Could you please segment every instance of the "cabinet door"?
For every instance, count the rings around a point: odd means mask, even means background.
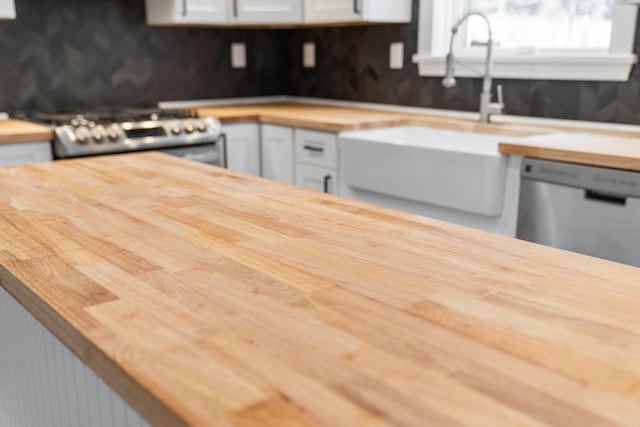
[[[0,166],[6,166],[31,163],[50,161],[52,160],[52,155],[51,144],[48,142],[36,142],[32,143],[27,143],[5,144],[0,145]]]
[[[362,11],[362,4],[363,0],[305,0],[305,22],[353,22],[363,20]]]
[[[16,17],[15,8],[15,4],[14,0],[0,0],[0,19],[15,19]]]
[[[263,23],[268,24],[291,23],[302,23],[302,0],[232,0],[234,9],[234,16],[237,23]]]
[[[293,129],[288,127],[268,125],[262,125],[262,133],[261,137],[262,151],[262,169],[264,177],[270,179],[291,184],[295,183],[294,174],[294,148]]]
[[[258,123],[245,123],[241,124],[223,125],[223,131],[227,137],[227,153],[228,169],[238,172],[258,176],[260,176],[260,150],[259,127]]]
[[[185,19],[190,22],[204,22],[208,23],[225,22],[227,21],[227,12],[226,8],[227,0],[180,0],[182,3],[182,14]]]
[[[338,178],[337,171],[334,169],[325,168],[298,163],[296,167],[296,185],[325,193],[337,194],[338,184]]]
[[[197,24],[201,25],[227,23],[229,19],[227,15],[228,11],[227,5],[230,0],[146,0],[146,8],[147,22],[152,25],[174,25]]]

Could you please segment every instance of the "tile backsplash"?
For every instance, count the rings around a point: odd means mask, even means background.
[[[286,71],[288,56],[286,49],[278,49],[279,39],[286,36],[283,32],[262,30],[148,27],[145,22],[144,0],[15,0],[18,18],[14,21],[0,21],[0,111],[67,109],[129,105],[146,106],[165,100],[282,94],[288,91],[288,83],[280,78]],[[230,46],[233,41],[247,43],[249,55],[247,69],[231,69]]]
[[[480,79],[459,79],[456,89],[445,90],[437,78],[420,77],[410,58],[417,48],[417,1],[414,1],[414,22],[407,25],[392,25],[276,30],[225,29],[221,28],[163,28],[146,26],[144,0],[16,0],[18,19],[14,21],[0,21],[0,111],[71,109],[90,107],[145,106],[163,100],[198,99],[285,94],[449,109],[476,110],[481,86]],[[635,66],[630,81],[621,83],[518,80],[496,80],[503,84],[507,114],[640,124],[640,68]],[[231,68],[230,44],[243,41],[247,47],[247,69]],[[404,69],[389,70],[389,45],[394,42],[404,42]],[[315,42],[316,68],[303,68],[302,45],[306,42]]]

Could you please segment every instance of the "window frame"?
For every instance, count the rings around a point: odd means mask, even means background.
[[[536,50],[502,49],[494,49],[494,77],[509,79],[577,80],[582,81],[628,81],[633,66],[637,63],[637,56],[633,53],[636,31],[637,6],[627,4],[617,3],[614,7],[611,44],[609,49],[542,49]],[[420,0],[418,38],[418,51],[413,58],[419,69],[419,76],[443,77],[445,73],[445,61],[451,34],[451,28],[455,21],[465,11],[460,6],[460,2],[448,0]],[[464,49],[455,56],[466,65],[457,67],[456,75],[460,77],[476,77],[482,74],[484,59],[484,48],[473,54],[469,49]]]

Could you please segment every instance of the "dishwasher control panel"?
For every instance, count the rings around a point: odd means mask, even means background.
[[[561,185],[628,197],[640,197],[640,172],[590,166],[529,158],[525,158],[522,163],[521,174],[522,178],[527,179],[547,182]]]

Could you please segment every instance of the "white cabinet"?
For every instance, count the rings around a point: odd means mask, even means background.
[[[0,0],[0,19],[15,19],[16,17],[15,4],[14,0]]]
[[[304,0],[305,4],[305,23],[326,23],[351,22],[379,22],[406,23],[411,22],[412,10],[412,0],[396,0],[392,1],[386,0]]]
[[[338,189],[338,139],[336,134],[302,129],[296,129],[295,134],[296,164],[296,184],[311,189],[328,193],[336,194]]]
[[[199,25],[220,24],[224,24],[228,22],[228,12],[229,0],[146,0],[147,22],[153,25],[187,25],[194,24]]]
[[[325,193],[337,194],[338,190],[338,173],[336,169],[318,167],[309,165],[302,163],[296,163],[296,185]]]
[[[0,166],[6,166],[31,163],[51,161],[52,159],[52,151],[50,142],[32,142],[30,143],[0,144]]]
[[[228,169],[238,172],[258,176],[260,176],[260,131],[258,123],[242,123],[238,124],[223,125],[223,131],[227,138],[227,155]]]
[[[237,0],[145,0],[147,9],[147,22],[152,25],[245,25],[287,25],[311,24],[358,23],[371,22],[406,23],[411,22],[412,8],[412,0]],[[12,0],[0,0],[0,18],[5,13],[14,13]]]
[[[242,24],[248,23],[267,24],[275,24],[302,23],[302,0],[231,0],[233,3],[233,14],[236,22]]]
[[[263,124],[261,128],[262,164],[263,177],[274,180],[291,184],[295,184],[294,165],[294,133],[293,129],[289,127],[269,125]]]

